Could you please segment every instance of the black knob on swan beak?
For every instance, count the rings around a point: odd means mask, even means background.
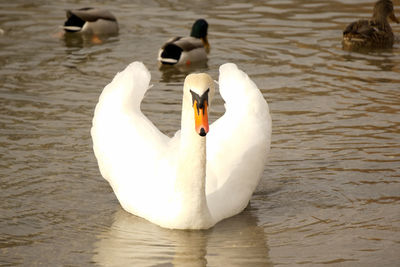
[[[206,132],[204,128],[201,128],[199,135],[203,137],[206,136],[207,133]]]

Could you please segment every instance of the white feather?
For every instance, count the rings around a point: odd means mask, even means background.
[[[149,86],[150,74],[142,63],[134,62],[123,71],[117,74],[111,83],[104,88],[95,110],[91,132],[94,150],[102,176],[109,182],[124,209],[155,223],[167,228],[193,229],[208,228],[223,219],[241,212],[247,205],[262,175],[270,143],[271,129],[271,120],[267,104],[258,88],[246,74],[230,63],[221,66],[219,82],[221,95],[226,103],[226,113],[210,126],[210,130],[207,136],[206,147],[207,152],[205,193],[207,206],[188,219],[186,213],[180,213],[184,208],[191,210],[190,201],[180,201],[176,196],[177,171],[179,163],[179,150],[182,146],[180,130],[171,139],[159,131],[154,125],[140,110],[140,104]],[[211,215],[209,220],[208,209]]]

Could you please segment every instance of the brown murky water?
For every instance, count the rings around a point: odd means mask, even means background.
[[[400,259],[400,46],[397,42],[393,49],[363,53],[352,53],[341,50],[341,32],[345,25],[356,18],[370,17],[373,1],[266,1],[234,3],[230,1],[131,1],[99,2],[96,6],[110,9],[120,21],[120,36],[110,38],[100,45],[92,45],[86,40],[63,40],[55,37],[65,17],[64,9],[94,5],[89,1],[39,1],[0,2],[0,28],[4,30],[0,40],[0,265],[42,265],[85,266],[89,265],[126,266],[291,266],[295,265],[398,266]],[[102,89],[118,71],[134,60],[143,61],[151,71],[153,87],[144,102],[143,110],[165,133],[172,134],[179,128],[181,89],[186,72],[168,69],[164,71],[158,70],[156,60],[158,48],[168,37],[188,34],[193,21],[201,16],[210,23],[209,38],[212,49],[208,65],[196,70],[208,72],[217,80],[219,64],[234,62],[255,80],[269,103],[273,121],[272,150],[261,183],[244,213],[225,221],[208,231],[177,231],[165,230],[123,211],[106,181],[100,175],[92,150],[90,130],[94,107]],[[223,112],[223,102],[218,98],[214,104],[214,118]],[[400,25],[393,25],[394,31],[400,35]],[[400,3],[394,1],[400,16]]]

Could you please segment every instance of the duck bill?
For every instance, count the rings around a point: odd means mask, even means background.
[[[389,18],[394,22],[399,23],[399,21],[395,15],[394,12],[390,14]]]
[[[207,54],[210,52],[210,45],[209,45],[207,36],[206,36],[202,38],[201,37],[203,44],[203,45]]]
[[[208,106],[207,101],[204,101],[203,104],[199,105],[197,101],[194,101],[194,105],[193,107],[194,111],[195,123],[195,131],[201,136],[206,136],[209,130],[208,117]]]

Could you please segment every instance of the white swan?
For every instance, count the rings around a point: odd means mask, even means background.
[[[224,115],[208,127],[208,108],[214,93],[214,82],[208,74],[191,74],[186,77],[183,90],[181,129],[171,138],[160,132],[140,110],[140,104],[149,85],[150,73],[142,63],[134,62],[114,77],[113,81],[104,88],[96,107],[91,132],[94,150],[102,176],[108,180],[121,204],[125,210],[163,227],[177,229],[207,229],[223,219],[239,213],[246,207],[262,175],[270,144],[271,128],[271,120],[268,106],[260,91],[247,75],[231,63],[220,66],[219,86],[221,95],[225,101],[226,111]]]

